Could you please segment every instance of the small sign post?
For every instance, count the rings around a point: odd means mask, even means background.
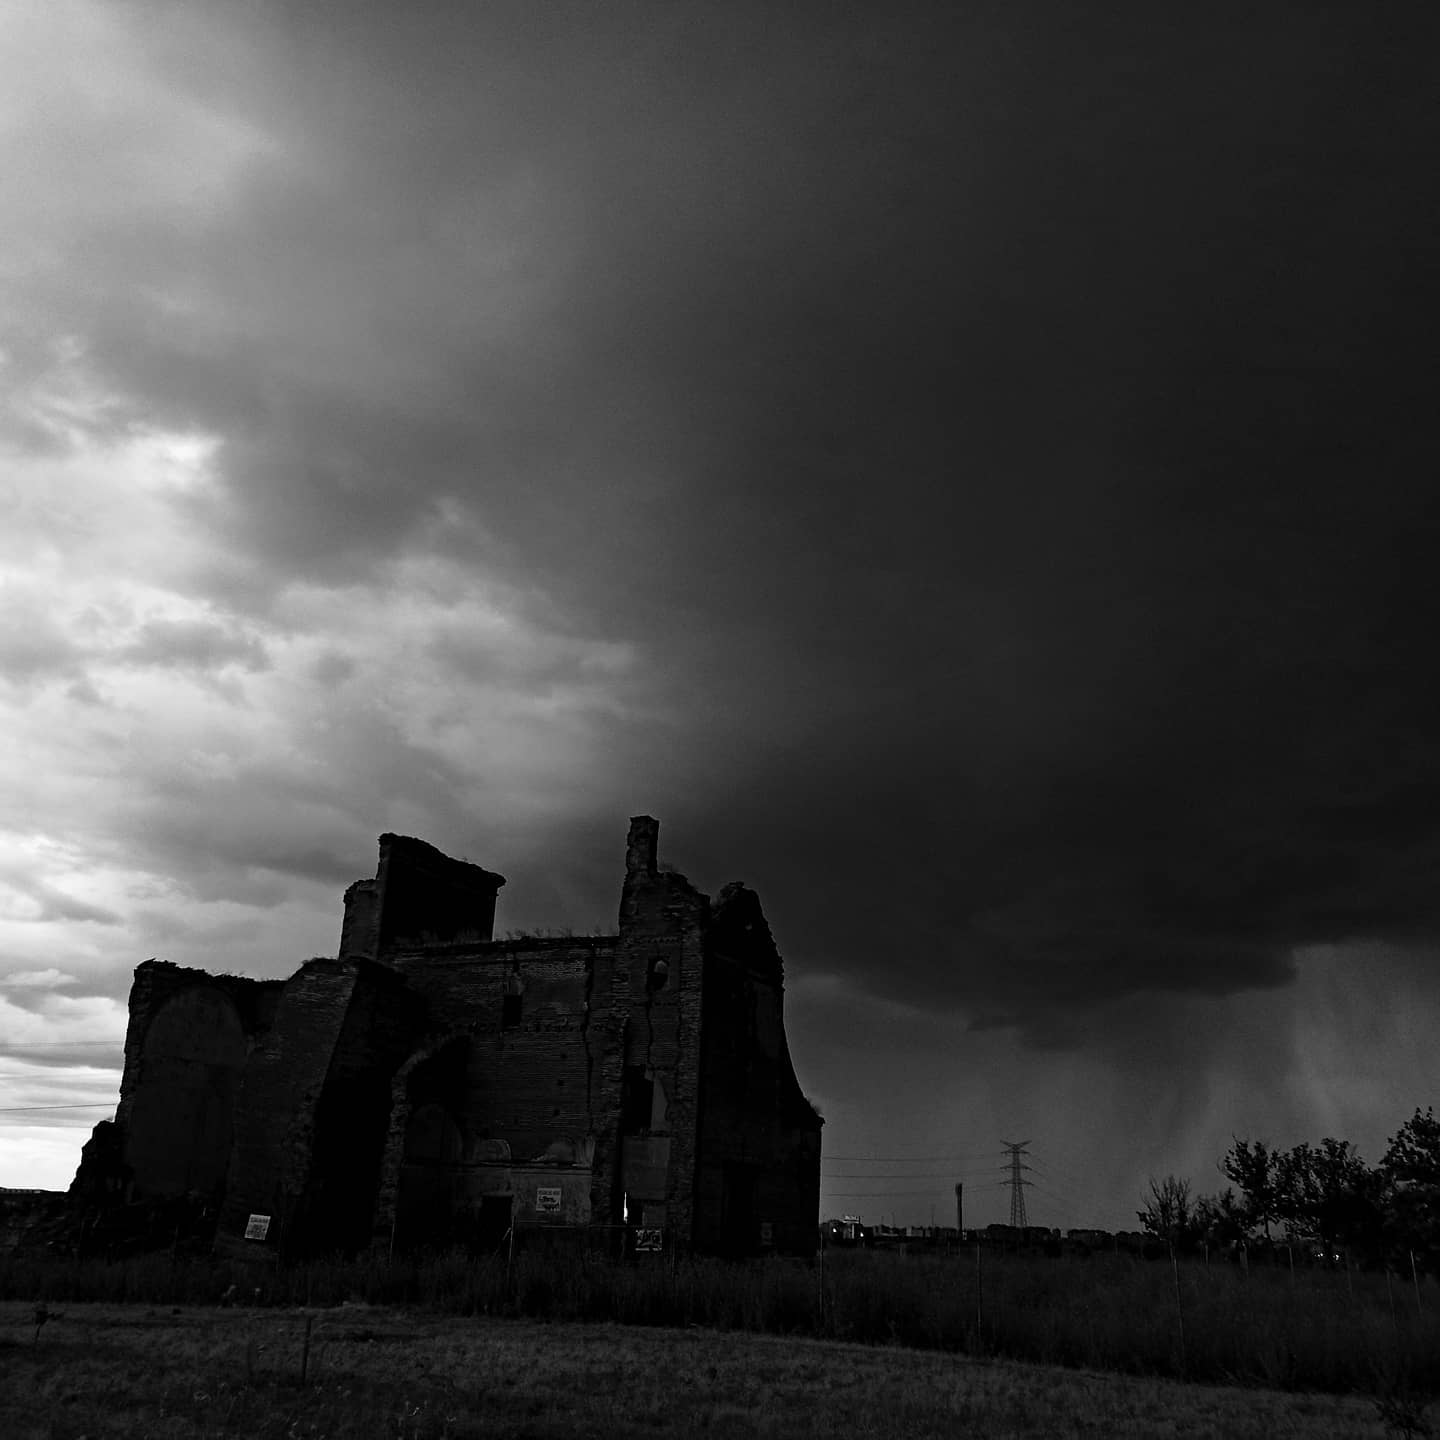
[[[270,1215],[257,1214],[253,1213],[249,1215],[245,1231],[244,1238],[250,1241],[263,1241],[267,1239],[271,1219]]]

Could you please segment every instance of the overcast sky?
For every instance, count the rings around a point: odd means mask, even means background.
[[[628,816],[659,816],[662,855],[711,893],[733,878],[759,890],[787,964],[787,1026],[801,1082],[826,1114],[824,1213],[950,1219],[954,1180],[967,1182],[967,1224],[1008,1218],[1001,1142],[1031,1141],[1030,1218],[1049,1225],[1131,1225],[1148,1176],[1176,1172],[1213,1191],[1230,1136],[1353,1139],[1372,1162],[1413,1108],[1440,1100],[1440,730],[1435,474],[1436,21],[1355,6],[1099,7],[1052,4],[159,4],[16,0],[0,10],[0,969],[0,1185],[67,1186],[90,1125],[113,1108],[131,970],[147,958],[270,977],[336,948],[343,886],[373,871],[379,832],[409,832],[506,874],[498,927],[614,928]]]

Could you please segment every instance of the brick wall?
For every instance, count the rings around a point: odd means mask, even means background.
[[[305,964],[285,985],[272,1027],[249,1057],[235,1105],[234,1143],[217,1241],[227,1248],[239,1242],[251,1212],[272,1216],[268,1243],[292,1252],[306,1247],[312,1217],[307,1203],[316,1135],[317,1110],[360,973],[358,962],[316,959]]]
[[[195,1193],[214,1194],[223,1185],[232,1131],[234,1093],[246,1056],[272,1022],[282,984],[221,975],[152,960],[137,967],[131,989],[120,1095],[114,1125],[107,1124],[104,1143],[86,1149],[71,1189],[77,1194],[143,1199]]]
[[[390,949],[423,940],[445,941],[466,938],[487,942],[492,938],[497,892],[505,883],[503,876],[466,861],[451,858],[422,840],[386,833],[379,838],[379,864],[377,872],[379,958],[386,958]]]
[[[627,868],[621,895],[618,944],[611,990],[611,1007],[623,1035],[622,1074],[615,1075],[613,1061],[606,1082],[624,1088],[626,1068],[636,1080],[655,1087],[650,1117],[630,1116],[619,1154],[607,1152],[607,1173],[597,1177],[597,1191],[608,1189],[611,1223],[620,1221],[622,1197],[629,1194],[645,1222],[662,1224],[671,1240],[687,1249],[693,1243],[696,1118],[698,1111],[704,941],[710,901],[681,874],[658,867],[658,822],[649,816],[632,818],[627,844]],[[663,1196],[652,1193],[662,1168],[665,1182]]]
[[[340,960],[311,960],[287,982],[254,982],[149,962],[136,971],[117,1126],[90,1153],[112,1157],[125,1149],[143,1189],[226,1187],[219,1236],[222,1248],[239,1249],[249,1214],[272,1216],[269,1243],[294,1252],[392,1242],[409,1212],[416,1239],[428,1239],[422,1219],[617,1225],[628,1194],[632,1223],[662,1224],[671,1243],[708,1249],[752,1249],[763,1221],[779,1249],[814,1248],[821,1122],[799,1092],[783,1034],[783,968],[755,896],[740,886],[725,887],[714,904],[681,875],[658,865],[658,822],[642,815],[631,820],[616,936],[489,940],[498,876],[405,837],[381,836],[378,875],[347,890]]]
[[[305,1207],[319,1248],[357,1251],[371,1241],[391,1109],[393,1077],[415,1048],[425,1024],[423,1001],[407,984],[404,976],[388,966],[363,961],[356,968],[355,982],[315,1114],[313,1159]]]
[[[815,1249],[818,1223],[821,1119],[802,1095],[788,1051],[783,1024],[783,965],[755,893],[737,884],[722,889],[712,910],[705,964],[702,1078],[703,1096],[697,1156],[697,1244],[707,1250],[742,1254],[765,1248],[765,1226],[771,1247],[793,1253],[810,1253]]]
[[[393,952],[394,964],[425,1005],[426,1039],[395,1080],[379,1208],[374,1219],[377,1239],[386,1239],[393,1225],[403,1241],[417,1230],[417,1204],[462,1221],[488,1197],[510,1196],[519,1221],[541,1221],[547,1215],[536,1207],[538,1189],[562,1191],[557,1221],[592,1215],[592,1165],[599,1133],[611,1123],[615,1102],[601,1085],[609,1053],[618,1050],[619,1036],[605,1005],[594,1001],[607,988],[616,946],[615,937],[569,937],[429,946]],[[421,1107],[439,1105],[455,1131],[454,1153],[441,1157],[416,1155],[406,1136]]]

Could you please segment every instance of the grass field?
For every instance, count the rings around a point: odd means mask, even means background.
[[[1234,1267],[1103,1256],[1082,1260],[987,1256],[980,1275],[973,1257],[840,1253],[816,1262],[775,1259],[738,1263],[695,1257],[653,1257],[653,1263],[625,1263],[587,1254],[544,1253],[483,1256],[446,1252],[391,1261],[382,1256],[245,1266],[165,1253],[114,1261],[36,1257],[0,1260],[0,1300],[52,1304],[122,1301],[156,1307],[214,1304],[230,1286],[270,1308],[325,1307],[353,1300],[460,1316],[737,1331],[904,1347],[1135,1375],[1279,1389],[1373,1394],[1397,1377],[1417,1392],[1440,1393],[1440,1297],[1432,1280],[1339,1271],[1266,1269],[1246,1276]]]
[[[1377,1440],[1389,1434],[1374,1401],[1361,1397],[1211,1386],[789,1336],[443,1315],[408,1308],[347,1305],[324,1309],[186,1307],[59,1303],[37,1334],[34,1304],[0,1303],[0,1434],[15,1440],[97,1440],[105,1436],[386,1437],[627,1437],[677,1435],[1059,1437],[1214,1437],[1219,1440],[1290,1436]]]

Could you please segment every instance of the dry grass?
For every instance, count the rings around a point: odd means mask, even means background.
[[[241,1296],[253,1296],[257,1284],[267,1307],[328,1306],[350,1299],[380,1305],[410,1305],[454,1315],[745,1331],[927,1349],[1131,1374],[1298,1390],[1378,1394],[1398,1384],[1422,1395],[1440,1392],[1440,1310],[1433,1282],[1422,1280],[1420,1290],[1382,1276],[1319,1271],[1256,1270],[1248,1279],[1230,1266],[1181,1265],[1179,1306],[1171,1265],[1115,1256],[1084,1261],[989,1257],[978,1296],[973,1260],[956,1257],[853,1253],[827,1255],[822,1278],[814,1262],[775,1260],[738,1264],[701,1258],[623,1264],[594,1254],[535,1253],[479,1258],[456,1251],[390,1263],[381,1257],[248,1267],[165,1254],[115,1261],[43,1258],[0,1260],[0,1298],[65,1307],[73,1301],[120,1301],[156,1306],[214,1303],[233,1283]]]
[[[793,1337],[444,1316],[387,1307],[347,1305],[325,1310],[180,1308],[69,1303],[36,1334],[34,1304],[0,1303],[0,1433],[15,1440],[72,1440],[113,1436],[380,1437],[651,1437],[676,1434],[808,1436],[1205,1437],[1244,1440],[1275,1435],[1377,1440],[1387,1434],[1375,1404],[1357,1397],[1304,1395],[1215,1387]],[[299,1382],[307,1325],[311,1328],[307,1382]]]

